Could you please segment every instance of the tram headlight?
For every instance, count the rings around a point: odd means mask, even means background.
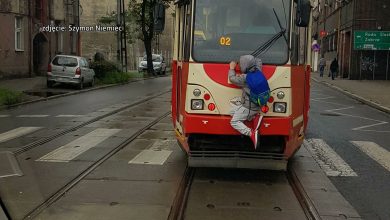
[[[201,94],[201,90],[199,89],[194,89],[193,94],[194,96],[199,97]]]
[[[277,113],[286,113],[287,107],[287,103],[283,102],[275,102],[273,106],[273,111]]]
[[[279,91],[277,94],[278,99],[283,99],[285,97],[285,93],[283,91]]]
[[[203,110],[204,108],[204,104],[203,100],[199,99],[192,99],[191,102],[191,109],[194,110]]]

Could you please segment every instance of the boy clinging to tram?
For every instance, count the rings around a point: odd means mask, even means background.
[[[241,74],[236,74],[235,70],[237,63],[233,61],[230,64],[228,75],[230,82],[238,86],[242,87],[242,93],[241,104],[234,107],[231,111],[232,118],[230,122],[231,126],[242,134],[250,137],[254,145],[255,150],[258,146],[258,133],[263,116],[257,117],[256,115],[260,112],[261,106],[266,105],[267,102],[270,96],[270,89],[267,80],[261,71],[262,67],[261,61],[251,55],[244,55],[240,57],[239,63]],[[254,118],[253,128],[250,128],[244,124],[245,119],[250,121]]]

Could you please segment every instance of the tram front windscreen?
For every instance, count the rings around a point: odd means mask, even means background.
[[[286,30],[284,34],[276,39],[270,46],[266,47],[259,57],[267,64],[285,64],[288,60],[288,41],[290,9],[290,1],[286,0],[271,1],[267,0],[197,0],[195,3],[195,9],[192,56],[195,61],[200,62],[228,62],[232,60],[236,60],[242,55],[251,54],[258,48],[263,46],[283,29]]]

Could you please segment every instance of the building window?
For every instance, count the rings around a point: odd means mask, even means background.
[[[15,50],[20,51],[24,50],[23,49],[23,18],[21,17],[16,17],[15,20]]]

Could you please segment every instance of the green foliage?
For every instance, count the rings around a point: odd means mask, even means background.
[[[98,20],[99,23],[104,24],[112,24],[116,22],[116,11],[115,13],[114,11],[110,13],[105,16],[103,16],[99,19]]]
[[[117,67],[114,63],[104,60],[100,60],[102,61],[95,61],[91,63],[91,68],[94,70],[96,78],[101,79],[105,78],[106,74],[110,73],[111,72],[119,72],[118,68]]]
[[[127,73],[119,72],[109,72],[102,78],[98,80],[98,84],[111,84],[126,83],[129,81],[130,77],[131,76]]]
[[[156,0],[129,0],[128,8],[125,13],[126,31],[126,37],[129,44],[133,43],[138,39],[144,41],[148,41],[154,37],[153,25],[154,23],[153,11],[155,6],[158,1]],[[102,24],[115,24],[117,17],[117,13],[118,12],[114,11],[98,19],[98,22]],[[166,7],[174,0],[160,0]]]
[[[23,101],[23,94],[20,92],[12,91],[7,89],[1,88],[0,89],[0,105],[11,105],[19,103]]]
[[[125,13],[125,21],[126,23],[125,30],[127,42],[130,44],[134,43],[137,39],[142,40],[144,43],[146,54],[148,58],[148,72],[151,73],[153,72],[151,61],[152,47],[152,41],[155,36],[154,27],[154,9],[158,2],[162,3],[167,7],[172,0],[129,0],[128,8]],[[98,20],[102,23],[115,23],[116,19],[116,12],[111,13]]]

